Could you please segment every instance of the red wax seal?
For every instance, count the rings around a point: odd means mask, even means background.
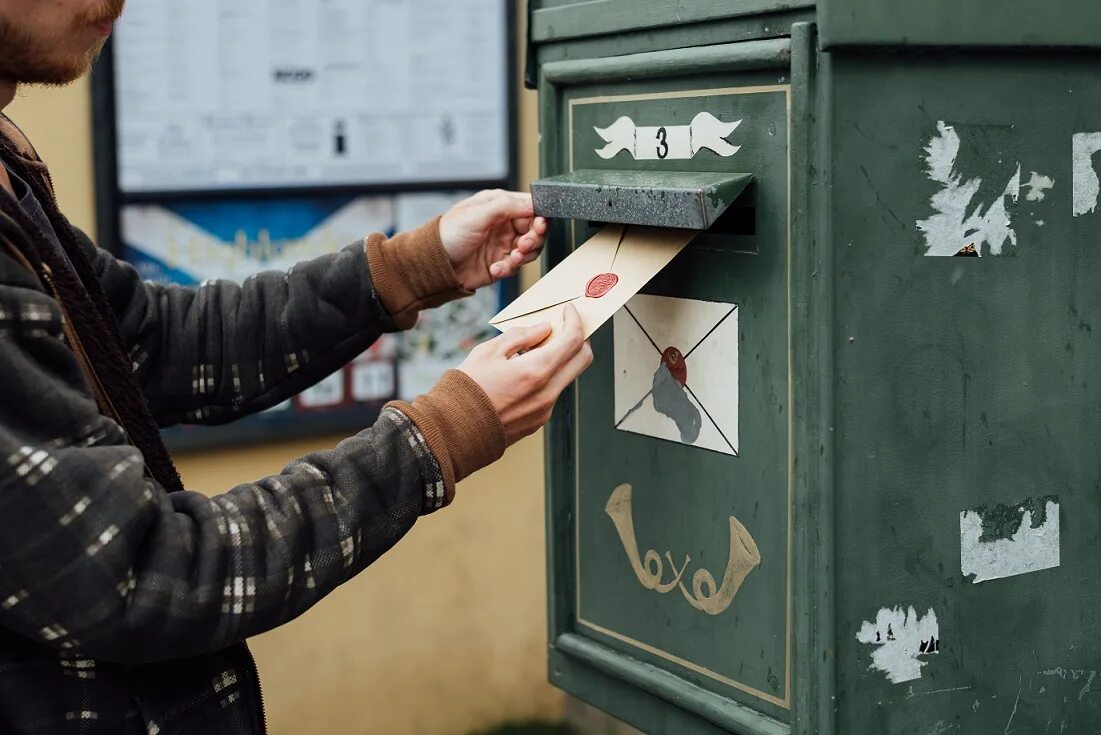
[[[687,369],[684,356],[676,347],[668,347],[662,354],[661,362],[668,370],[673,378],[684,387],[687,382]]]
[[[588,298],[599,298],[607,294],[618,282],[618,275],[609,272],[596,275],[587,284],[585,293]]]

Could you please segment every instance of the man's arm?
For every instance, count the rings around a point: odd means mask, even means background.
[[[0,456],[0,625],[35,641],[106,660],[133,663],[188,657],[227,646],[293,619],[397,543],[419,516],[446,504],[458,479],[499,457],[507,438],[495,405],[466,373],[450,372],[433,391],[415,403],[386,409],[374,426],[332,448],[293,463],[281,473],[212,498],[191,492],[167,493],[145,475],[142,458],[115,423],[100,414],[64,337],[59,307],[26,273],[0,256]]]
[[[366,350],[382,333],[410,327],[416,320],[418,311],[470,293],[461,287],[440,240],[438,219],[414,231],[388,239],[377,234],[338,253],[300,264],[287,273],[269,272],[250,277],[241,285],[218,280],[193,288],[144,283],[132,266],[116,259],[79,234],[119,322],[137,376],[160,423],[222,423],[274,405],[321,380]]]

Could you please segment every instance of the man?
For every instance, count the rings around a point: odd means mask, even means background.
[[[500,457],[507,445],[543,425],[557,396],[592,360],[574,311],[553,334],[549,325],[509,332],[475,349],[459,370],[448,373],[425,397],[387,407],[376,424],[330,450],[305,457],[275,475],[210,498],[185,491],[158,433],[158,424],[225,422],[280,402],[340,368],[385,331],[411,327],[418,312],[510,275],[540,252],[547,224],[533,215],[528,196],[484,191],[419,229],[387,239],[381,234],[283,274],[265,273],[238,285],[219,283],[188,289],[150,285],[72,228],[57,209],[46,169],[10,120],[0,120],[0,448],[0,733],[261,733],[265,728],[257,674],[244,640],[293,619],[390,548],[423,515],[450,503],[456,482]],[[123,0],[0,0],[0,107],[10,102],[19,83],[65,84],[85,72],[121,12]]]

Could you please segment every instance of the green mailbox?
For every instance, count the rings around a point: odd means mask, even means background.
[[[541,93],[541,181],[532,186],[538,212],[556,217],[547,265],[559,262],[607,222],[697,229],[701,234],[593,337],[595,364],[565,397],[548,431],[549,676],[553,683],[651,735],[1101,733],[1101,332],[1101,190],[1101,3],[931,0],[680,0],[531,0],[529,76]]]

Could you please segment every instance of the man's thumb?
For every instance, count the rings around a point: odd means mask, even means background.
[[[519,352],[536,347],[547,339],[553,330],[549,322],[543,322],[532,326],[512,328],[503,333],[500,338],[501,347],[506,357],[511,357]]]

